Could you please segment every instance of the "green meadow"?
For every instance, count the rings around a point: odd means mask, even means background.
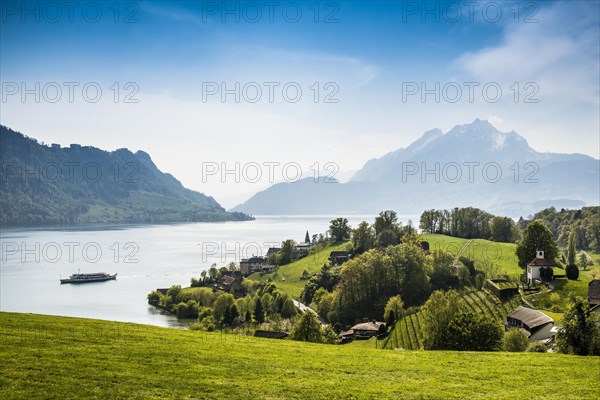
[[[332,251],[347,250],[350,246],[349,241],[335,246],[328,246],[323,249],[291,263],[278,267],[276,271],[272,273],[263,275],[256,273],[249,276],[249,279],[261,281],[265,281],[270,277],[277,287],[288,293],[294,298],[298,299],[301,292],[307,281],[299,279],[306,268],[312,274],[318,272],[324,264],[329,264],[328,257]]]
[[[208,399],[371,399],[375,398],[498,399],[596,399],[600,390],[600,358],[538,353],[480,353],[468,352],[380,351],[364,346],[355,347],[314,344],[284,340],[275,340],[84,319],[0,312],[0,399],[74,399],[91,398],[180,399],[185,398]]]

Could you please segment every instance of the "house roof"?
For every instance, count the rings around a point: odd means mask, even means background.
[[[544,325],[548,323],[554,323],[553,319],[545,314],[539,311],[521,306],[518,306],[512,313],[507,316],[507,318],[512,318],[520,321],[531,329]]]
[[[362,331],[378,331],[381,325],[386,325],[382,322],[368,322],[364,323],[360,323],[356,325],[355,325],[350,329],[353,331],[359,330]]]
[[[539,267],[548,266],[553,266],[553,263],[552,263],[544,258],[535,258],[527,265],[530,266],[541,266]]]
[[[244,263],[259,263],[261,264],[265,262],[265,257],[255,256],[253,257],[248,258],[250,259],[245,259],[240,262]]]
[[[269,338],[274,339],[279,339],[284,338],[288,336],[288,333],[281,331],[274,331],[260,330],[256,330],[254,334],[255,337]]]
[[[350,329],[351,330],[344,331],[339,334],[338,333],[338,338],[342,339],[347,338],[352,338],[354,335],[354,331]]]
[[[333,251],[330,253],[330,257],[349,257],[350,255],[350,253],[346,251]]]
[[[595,279],[597,280],[592,280],[588,285],[588,300],[600,300],[600,279]]]

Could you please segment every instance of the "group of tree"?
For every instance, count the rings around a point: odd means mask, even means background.
[[[255,323],[260,324],[267,321],[293,318],[298,313],[291,297],[286,293],[278,289],[272,282],[263,283],[245,279],[243,284],[247,291],[248,295],[236,299],[232,294],[224,292],[215,292],[208,288],[199,288],[192,291],[182,289],[180,285],[175,285],[168,289],[165,295],[155,290],[148,295],[148,303],[176,314],[178,318],[196,319],[206,330],[211,330],[218,326],[239,326]]]
[[[399,244],[406,235],[414,235],[416,232],[412,226],[412,222],[404,226],[400,223],[396,212],[392,210],[387,210],[379,213],[372,225],[365,221],[361,222],[356,229],[352,230],[351,241],[352,239],[352,252],[356,255],[361,254],[373,248],[384,248],[390,246]]]
[[[203,270],[200,275],[200,278],[191,278],[191,287],[203,287],[210,286],[216,282],[227,273],[235,271],[239,271],[239,263],[231,262],[226,266],[218,268],[214,262],[208,270]]]
[[[480,209],[471,207],[461,208],[458,207],[450,210],[437,210],[433,209],[424,211],[421,215],[419,226],[423,233],[434,233],[447,235],[455,237],[471,239],[475,238],[490,239],[498,241],[513,241],[518,232],[516,225],[512,220],[499,217],[495,219],[493,215]],[[492,225],[494,228],[494,234],[492,234]]]
[[[588,301],[580,297],[572,297],[570,299],[571,304],[561,321],[561,327],[556,336],[556,344],[559,352],[580,355],[591,355],[600,356],[600,316],[596,313],[591,312]]]
[[[542,220],[544,224],[551,232],[554,238],[560,246],[567,246],[571,232],[575,232],[575,248],[583,250],[592,250],[600,253],[600,206],[592,206],[574,210],[568,210],[562,209],[558,211],[553,207],[540,211],[527,220],[521,220],[520,224],[525,225],[531,221]]]
[[[428,257],[419,245],[412,243],[403,243],[382,249],[372,249],[346,262],[342,267],[339,273],[339,281],[334,290],[325,297],[326,304],[331,306],[325,317],[332,322],[351,323],[362,318],[379,319],[383,317],[385,307],[389,298],[395,295],[400,295],[407,306],[418,305],[425,301],[429,293],[429,264]]]
[[[423,322],[422,330],[423,336],[423,349],[428,350],[458,350],[481,351],[492,351],[501,349],[503,341],[504,331],[502,324],[498,321],[484,315],[463,311],[458,307],[460,296],[454,291],[436,291],[429,298],[422,308]]]

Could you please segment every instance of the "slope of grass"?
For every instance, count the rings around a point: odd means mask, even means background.
[[[318,272],[325,263],[329,264],[328,257],[332,251],[336,251],[347,250],[350,245],[349,241],[341,244],[333,246],[327,246],[322,250],[286,265],[281,266],[274,272],[270,274],[260,275],[260,273],[256,273],[249,276],[250,279],[265,281],[269,278],[273,280],[276,286],[289,294],[294,298],[298,299],[301,292],[307,281],[299,279],[305,268],[312,274]]]
[[[498,266],[499,272],[517,278],[523,271],[518,265],[518,259],[515,253],[516,245],[509,243],[501,243],[480,239],[475,239],[471,240],[436,234],[424,234],[423,239],[429,242],[431,251],[438,250],[445,250],[457,256],[465,244],[469,244],[461,255],[474,261],[476,268],[481,262],[486,261],[490,262]]]
[[[600,389],[600,358],[531,353],[383,352],[364,346],[360,348],[252,338],[102,321],[0,312],[0,398],[9,399],[55,398],[59,399],[116,398],[283,399],[361,398],[528,399],[595,399]]]

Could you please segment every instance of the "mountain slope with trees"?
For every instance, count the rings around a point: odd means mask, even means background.
[[[110,152],[89,146],[73,145],[65,149],[57,145],[48,146],[4,126],[0,126],[0,162],[2,166],[0,181],[0,223],[4,226],[31,226],[61,224],[96,223],[147,223],[246,220],[251,218],[242,213],[228,213],[211,197],[186,188],[173,176],[158,169],[147,153],[140,151],[133,153],[125,148]]]

